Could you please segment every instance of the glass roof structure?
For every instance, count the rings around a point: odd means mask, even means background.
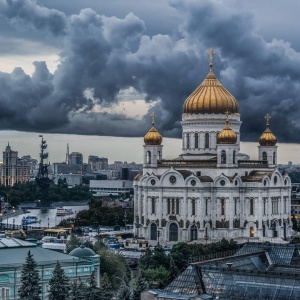
[[[257,243],[248,243],[241,248],[235,255],[214,259],[192,264],[171,283],[163,290],[155,291],[157,298],[188,299],[206,297],[212,297],[212,299],[227,300],[283,300],[300,299],[300,261],[298,245],[261,244]]]

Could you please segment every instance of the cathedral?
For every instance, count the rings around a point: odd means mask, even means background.
[[[182,154],[171,160],[164,159],[163,152],[162,137],[154,126],[154,114],[152,114],[152,127],[144,137],[144,158],[143,173],[136,176],[134,183],[134,207],[135,213],[134,232],[137,237],[164,243],[181,241],[185,242],[202,239],[237,238],[255,238],[263,241],[264,237],[269,238],[280,238],[284,239],[290,236],[291,226],[290,216],[291,212],[291,182],[289,177],[280,173],[277,169],[277,139],[271,130],[269,124],[270,116],[266,114],[266,127],[258,140],[258,160],[251,160],[249,155],[240,153],[240,128],[241,124],[238,103],[234,96],[222,85],[213,72],[212,55],[212,50],[210,56],[210,70],[205,79],[185,101],[183,105],[182,123]]]

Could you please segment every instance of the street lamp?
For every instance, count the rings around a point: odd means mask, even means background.
[[[13,229],[15,229],[15,219],[13,219]]]
[[[49,227],[49,216],[48,218],[48,229]]]

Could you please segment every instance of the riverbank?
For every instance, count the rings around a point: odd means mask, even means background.
[[[12,217],[18,216],[27,212],[29,211],[21,209],[17,209],[14,211],[8,212],[4,214],[0,217],[3,221],[4,220],[8,219]]]

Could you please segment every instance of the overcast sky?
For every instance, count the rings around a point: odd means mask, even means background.
[[[264,115],[268,113],[272,116],[271,128],[281,143],[300,143],[300,137],[300,59],[299,18],[300,0],[279,1],[273,0],[190,0],[186,1],[178,0],[167,1],[157,0],[67,0],[0,0],[0,130],[12,130],[32,132],[131,137],[143,137],[149,128],[150,122],[149,114],[153,111],[157,114],[156,127],[164,137],[181,137],[180,123],[183,103],[187,97],[202,81],[208,72],[208,60],[207,50],[212,47],[216,53],[214,60],[214,73],[239,102],[242,123],[241,134],[242,141],[256,142],[265,127]]]

